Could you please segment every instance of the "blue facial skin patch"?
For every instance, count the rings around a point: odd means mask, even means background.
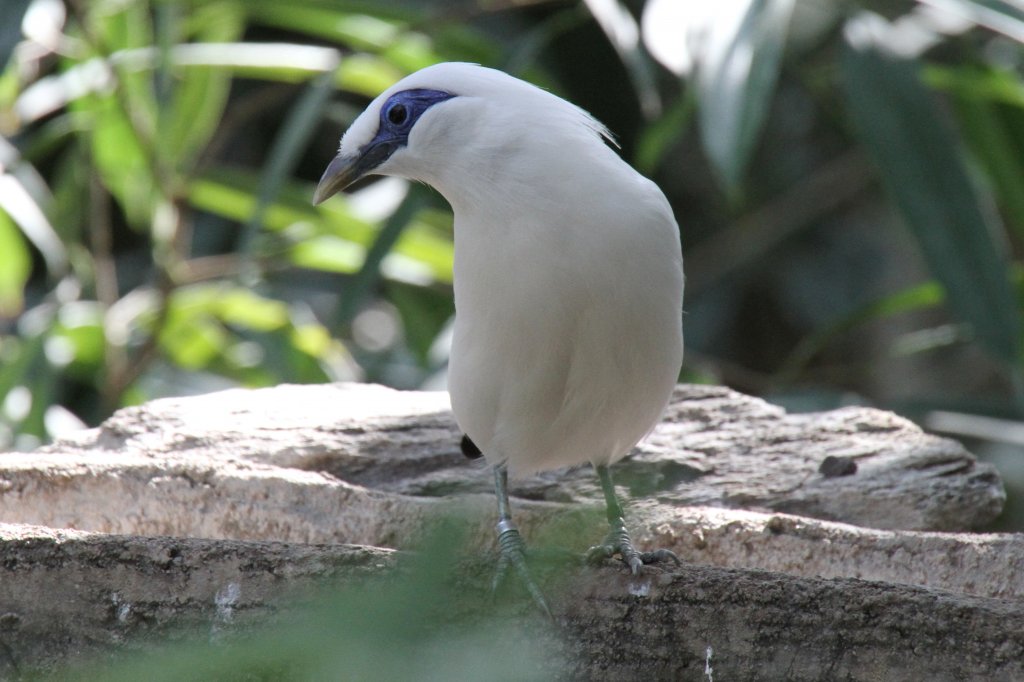
[[[436,104],[455,97],[453,93],[428,89],[412,89],[395,93],[381,107],[378,131],[374,139],[361,149],[357,169],[360,176],[369,172],[389,158],[394,152],[408,143],[408,137],[413,127],[425,111]]]

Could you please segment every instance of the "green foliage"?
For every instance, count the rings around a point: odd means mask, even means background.
[[[1021,360],[1021,330],[1019,306],[1010,288],[1009,265],[993,238],[1001,228],[985,218],[979,197],[969,178],[964,160],[958,149],[958,141],[920,80],[920,65],[913,60],[890,58],[872,45],[849,47],[845,52],[842,71],[850,116],[880,171],[883,182],[913,232],[934,275],[942,283],[954,314],[971,325],[980,343],[1010,365]]]
[[[409,72],[443,59],[473,61],[510,70],[577,102],[611,124],[628,158],[663,187],[680,222],[687,261],[687,380],[718,381],[764,395],[850,395],[920,416],[933,406],[1020,418],[1024,408],[1021,247],[1024,242],[1024,13],[1005,0],[803,2],[541,2],[496,13],[489,1],[376,3],[366,0],[85,0],[54,3],[0,2],[0,447],[30,447],[57,435],[55,412],[95,424],[120,406],[174,393],[291,382],[368,379],[402,387],[434,386],[447,361],[444,338],[452,317],[453,218],[442,200],[425,188],[387,181],[311,206],[314,184],[336,147],[338,135],[372,98]],[[151,659],[148,668],[110,672],[114,679],[139,679],[155,669],[174,677],[218,677],[225,669],[268,679],[281,664],[314,678],[341,660],[378,661],[447,675],[452,655],[436,648],[442,637],[462,640],[466,657],[505,655],[480,640],[501,640],[501,632],[450,629],[435,637],[420,626],[399,657],[382,632],[336,614],[371,613],[396,631],[433,617],[434,600],[407,616],[411,586],[393,603],[348,591],[290,631],[259,632],[236,648],[197,647]],[[668,47],[688,45],[687,66],[657,61],[653,28],[662,28]],[[670,26],[631,14],[657,5],[679,10]],[[401,680],[403,670],[387,668],[374,677]],[[946,22],[928,22],[925,8],[945,13]],[[16,30],[23,16],[32,17],[27,38]]]
[[[0,328],[4,362],[0,377],[0,402],[12,391],[32,396],[28,409],[9,408],[0,444],[31,445],[52,436],[44,418],[51,405],[66,403],[86,421],[93,422],[116,407],[188,388],[190,376],[215,378],[246,386],[359,378],[368,374],[353,361],[348,334],[358,313],[388,281],[405,281],[424,291],[451,282],[451,217],[436,219],[437,202],[412,201],[423,193],[412,192],[394,217],[366,217],[339,198],[318,209],[310,205],[312,181],[295,179],[296,169],[314,140],[326,153],[336,141],[337,126],[326,141],[321,137],[329,101],[371,98],[406,73],[446,58],[443,47],[409,24],[421,17],[417,11],[367,13],[371,5],[342,6],[309,0],[283,8],[276,2],[130,0],[69,4],[69,16],[56,6],[37,7],[29,35],[56,27],[68,47],[46,59],[43,71],[23,80],[25,58],[3,45],[6,68],[0,79],[0,132],[15,143],[0,165],[0,221],[0,314],[11,323]],[[286,113],[261,163],[238,163],[238,150],[252,154],[245,127],[266,105],[285,98],[295,103],[276,108]],[[403,295],[402,319],[431,321],[426,328],[438,333],[436,295]],[[342,296],[314,304],[292,281],[301,272],[322,274]],[[430,344],[418,330],[412,333],[417,369],[407,383],[414,384],[437,369],[425,351]],[[284,31],[293,42],[249,43],[242,36],[256,30]],[[472,42],[458,29],[449,32],[458,55]],[[33,180],[36,163],[53,169],[46,186]],[[34,270],[30,243],[43,258],[47,271]],[[26,7],[4,5],[16,26]],[[79,405],[69,402],[83,387],[94,396]],[[325,325],[340,325],[344,344]],[[225,220],[241,227],[225,237]],[[340,116],[349,120],[359,105],[351,105]],[[324,38],[338,47],[311,47]],[[234,92],[248,88],[252,103]]]
[[[31,271],[31,261],[25,240],[13,221],[6,213],[0,213],[0,317],[16,315],[21,309],[23,304],[23,292]]]
[[[91,425],[120,406],[166,394],[288,381],[373,380],[403,387],[435,385],[447,362],[445,340],[451,319],[452,215],[433,191],[389,180],[312,207],[311,192],[343,129],[369,100],[405,74],[437,61],[458,59],[506,68],[577,102],[611,124],[628,158],[663,187],[678,216],[688,263],[688,376],[775,396],[800,391],[857,395],[911,412],[924,404],[1010,415],[1024,410],[1021,298],[1013,277],[1024,233],[1023,15],[1009,2],[982,0],[821,3],[757,0],[717,6],[670,2],[542,3],[498,14],[481,1],[456,12],[443,2],[379,3],[356,0],[102,0],[34,4],[20,48],[9,28],[24,16],[28,3],[6,2],[0,42],[0,371],[0,443],[28,446],[54,436],[46,414],[60,405]],[[912,390],[887,370],[898,356],[906,367],[930,367]],[[662,50],[686,44],[686,59],[674,64]],[[644,13],[657,5],[677,12],[650,23]],[[982,377],[967,395],[956,373]],[[926,10],[946,13],[944,22],[929,21]]]

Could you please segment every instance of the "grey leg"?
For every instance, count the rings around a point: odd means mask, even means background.
[[[595,466],[607,504],[607,518],[610,526],[610,530],[603,543],[590,548],[586,555],[587,562],[595,563],[618,554],[634,575],[638,574],[642,565],[669,560],[674,561],[678,566],[681,562],[674,553],[666,549],[660,549],[650,552],[640,553],[633,546],[624,522],[622,508],[616,495],[608,466]]]
[[[508,493],[508,474],[505,466],[494,466],[495,486],[498,508],[498,522],[496,526],[500,555],[491,590],[495,592],[507,575],[509,568],[513,567],[535,601],[550,619],[552,615],[543,595],[531,576],[525,561],[525,545],[516,527],[512,521]]]

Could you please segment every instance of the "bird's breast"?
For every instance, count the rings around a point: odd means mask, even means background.
[[[636,223],[622,221],[620,211],[565,210],[564,204],[546,214],[549,220],[537,214],[541,203],[489,219],[456,214],[455,288],[456,322],[448,380],[453,407],[460,424],[487,454],[508,461],[511,469],[538,468],[612,459],[624,454],[656,421],[678,372],[682,350],[681,325],[682,270],[675,222],[660,211],[630,214]],[[545,458],[529,466],[521,462],[528,457]]]

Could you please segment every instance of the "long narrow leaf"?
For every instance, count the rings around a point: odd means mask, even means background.
[[[640,31],[637,22],[621,2],[617,0],[584,0],[584,3],[610,42],[627,72],[635,90],[644,115],[649,120],[656,118],[661,112],[661,99],[656,84],[652,64],[640,46]]]
[[[740,189],[744,173],[767,115],[780,68],[788,28],[795,0],[729,0],[720,5],[719,13],[699,51],[697,67],[697,84],[700,107],[699,118],[703,145],[714,167],[729,193],[735,197]]]
[[[6,213],[0,208],[0,319],[15,317],[22,310],[24,299],[24,287],[31,272],[31,258],[21,233]]]
[[[1012,363],[1020,359],[1021,324],[1017,305],[1010,283],[1008,263],[998,247],[996,234],[980,207],[979,197],[969,178],[959,148],[959,142],[920,79],[920,67],[916,61],[891,57],[866,40],[859,44],[846,43],[841,63],[847,106],[854,128],[878,167],[885,188],[917,240],[930,270],[946,291],[948,303],[955,317],[972,325],[978,341],[995,356]]]
[[[170,66],[173,77],[173,96],[162,104],[158,145],[163,158],[170,160],[179,168],[188,169],[209,142],[223,114],[231,84],[231,74],[227,67],[185,68],[173,62],[173,47],[169,47],[165,58],[171,60]],[[226,42],[238,39],[244,29],[242,14],[235,4],[217,2],[197,8],[188,19],[195,27],[191,33],[192,40]]]
[[[68,255],[63,243],[43,211],[20,180],[13,174],[0,173],[0,211],[4,211],[21,229],[24,234],[36,247],[42,255],[48,270],[52,276],[58,277],[64,274],[68,266]]]
[[[430,196],[427,190],[419,185],[413,184],[397,209],[385,222],[372,246],[367,252],[361,269],[347,286],[344,294],[339,303],[334,319],[336,328],[347,326],[353,319],[381,276],[380,267],[384,258],[392,249],[405,229],[409,226],[418,211],[429,202]]]
[[[696,100],[689,88],[678,96],[675,102],[667,108],[660,118],[647,126],[643,131],[638,143],[634,163],[639,171],[648,175],[653,174],[668,153],[689,128],[695,108]]]
[[[837,337],[854,329],[861,324],[906,313],[911,311],[932,308],[941,304],[944,299],[944,292],[937,282],[928,281],[888,295],[858,307],[816,330],[802,339],[782,364],[776,375],[777,380],[784,384],[794,381],[813,359],[822,352]]]
[[[314,80],[289,113],[275,139],[262,174],[255,207],[245,228],[239,251],[245,256],[251,256],[256,233],[261,229],[264,215],[268,207],[272,205],[286,179],[292,172],[307,144],[319,120],[333,88],[334,70],[320,75]]]
[[[172,66],[183,68],[223,68],[233,75],[286,82],[305,82],[317,74],[335,69],[339,52],[333,48],[285,43],[224,43],[203,42],[174,45],[170,51]],[[153,69],[158,65],[159,51],[151,46],[118,51],[105,58],[96,58],[81,62],[58,75],[48,76],[28,86],[15,102],[15,111],[21,121],[30,122],[40,119],[87,95],[108,90],[111,85],[110,71],[113,66],[122,74],[132,75]]]
[[[377,226],[354,215],[342,198],[336,197],[318,207],[313,207],[309,199],[312,189],[307,185],[296,186],[286,185],[280,189],[278,200],[266,208],[263,224],[267,230],[282,231],[294,225],[308,225],[313,236],[328,235],[353,244],[362,253],[377,240]],[[191,181],[188,194],[190,204],[195,208],[238,221],[247,221],[254,210],[259,180],[237,169],[218,167],[207,175]],[[450,283],[453,257],[453,248],[448,228],[440,230],[423,220],[426,212],[421,212],[416,221],[401,233],[393,251],[424,266],[434,280]],[[351,247],[334,248],[335,253],[344,252],[341,259],[332,259],[344,266],[343,272],[353,271],[359,265],[352,265]],[[309,262],[309,249],[301,248],[302,260]],[[325,242],[338,245],[338,240]]]
[[[1019,235],[1024,236],[1024,161],[1019,154],[1014,140],[1003,119],[1003,114],[996,104],[979,98],[957,97],[955,102],[959,120],[974,153],[987,170],[1011,225]],[[1011,114],[1020,117],[1024,116],[1024,111],[1015,108]]]

